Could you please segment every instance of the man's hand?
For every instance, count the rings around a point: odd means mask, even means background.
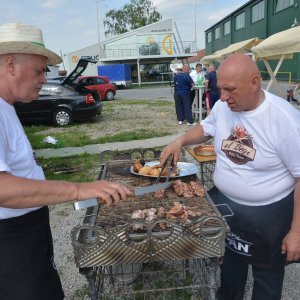
[[[118,205],[121,200],[126,200],[128,196],[132,196],[134,194],[127,187],[118,183],[104,180],[99,180],[101,181],[97,181],[89,183],[82,183],[78,184],[78,200],[82,200],[97,197],[99,202],[104,200],[108,206],[114,204]]]
[[[176,140],[172,142],[162,150],[160,157],[160,164],[163,165],[170,155],[173,155],[174,157],[174,166],[176,166],[180,156],[182,145],[178,140]]]
[[[281,248],[282,250],[282,254],[287,254],[287,260],[290,261],[296,261],[300,259],[300,233],[298,232],[294,232],[291,230],[290,230],[283,240]]]

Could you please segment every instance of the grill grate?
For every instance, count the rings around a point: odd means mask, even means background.
[[[107,266],[112,265],[183,259],[207,257],[221,257],[224,252],[224,242],[226,227],[224,221],[216,209],[212,206],[208,196],[187,198],[177,196],[174,190],[170,188],[166,192],[163,198],[157,199],[151,194],[147,194],[140,197],[132,197],[129,201],[123,202],[118,206],[108,208],[103,204],[93,219],[93,224],[81,224],[73,229],[72,236],[76,262],[79,267]],[[141,220],[132,220],[131,216],[134,210],[164,207],[166,212],[173,206],[176,200],[202,214],[200,217],[189,217],[190,223],[184,224],[179,220],[158,219],[148,222]],[[130,188],[150,185],[154,183],[155,178],[139,176],[130,173],[131,161],[112,161],[107,163],[102,172],[101,178],[122,183]],[[198,179],[195,175],[180,178],[187,182]],[[158,223],[167,224],[167,229],[162,230]],[[136,232],[133,228],[138,224],[143,228]]]

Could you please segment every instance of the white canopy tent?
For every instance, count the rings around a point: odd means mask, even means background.
[[[266,89],[269,90],[273,82],[274,83],[279,93],[279,87],[278,83],[276,79],[276,75],[284,59],[292,58],[294,53],[300,52],[300,26],[298,26],[272,35],[256,46],[251,49],[257,60],[262,59],[264,62],[269,73],[271,77]],[[274,71],[272,69],[269,63],[269,60],[279,60],[276,67]]]
[[[205,64],[214,61],[222,62],[222,60],[226,58],[229,55],[238,52],[247,53],[251,53],[251,48],[256,45],[257,45],[262,42],[262,40],[256,37],[250,39],[239,42],[232,44],[225,48],[217,51],[214,53],[210,55],[205,56],[200,60]]]
[[[204,64],[208,64],[215,61],[219,61],[221,60],[221,56],[218,54],[220,51],[220,50],[213,53],[214,54],[207,55],[203,57],[202,56],[201,62]]]

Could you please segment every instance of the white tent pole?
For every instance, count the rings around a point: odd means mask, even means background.
[[[268,92],[270,88],[273,82],[275,82],[274,83],[278,96],[282,96],[280,90],[280,88],[275,76],[276,76],[279,69],[284,59],[285,55],[282,55],[276,67],[274,72],[273,72],[267,59],[263,59],[264,62],[269,73],[271,77],[266,89]]]
[[[274,83],[275,85],[277,81],[275,77],[276,76],[281,65],[284,59],[285,55],[282,55],[274,71],[275,72],[273,72],[267,59],[263,59],[264,62],[271,77],[271,78],[268,84],[267,89],[268,90],[274,81]]]

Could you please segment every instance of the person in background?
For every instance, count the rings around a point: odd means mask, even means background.
[[[217,155],[213,178],[215,186],[208,192],[215,204],[227,204],[234,214],[226,219],[230,229],[225,238],[226,247],[223,264],[221,264],[221,286],[217,294],[217,299],[226,300],[243,300],[249,265],[251,265],[254,281],[251,300],[280,300],[286,263],[300,260],[300,123],[299,112],[289,103],[281,98],[262,89],[260,72],[254,61],[245,54],[237,53],[227,58],[218,68],[218,82],[221,92],[221,96],[206,119],[163,149],[160,159],[162,165],[172,153],[177,164],[182,146],[206,142],[214,136],[214,148]]]
[[[174,95],[173,93],[175,104],[175,108],[177,119],[178,121],[179,119],[180,114],[179,111],[181,106],[180,105],[179,98],[177,97],[176,90],[175,81],[176,77],[179,72],[182,72],[182,65],[178,65],[176,69],[175,70],[174,76],[173,79],[173,85],[172,85],[174,89]],[[180,125],[182,124],[181,122]]]
[[[206,72],[202,69],[202,64],[197,62],[195,70],[192,70],[190,73],[191,78],[192,76],[193,81],[196,86],[200,83],[203,84],[205,83],[205,76]],[[195,89],[192,89],[191,92],[190,97],[191,95],[191,104],[192,106],[194,101],[195,95]]]
[[[15,300],[58,300],[63,299],[64,295],[58,273],[55,266],[51,232],[49,222],[49,211],[47,205],[57,204],[65,202],[79,201],[91,198],[102,198],[109,205],[113,202],[117,204],[120,200],[124,200],[132,193],[126,187],[116,183],[102,180],[88,183],[79,183],[62,181],[46,180],[41,167],[38,163],[13,106],[18,101],[28,103],[37,99],[42,86],[46,81],[45,73],[47,65],[55,65],[62,62],[60,56],[45,48],[42,33],[39,29],[29,25],[18,23],[0,25],[0,169],[0,299]]]
[[[190,126],[194,125],[193,121],[192,112],[192,108],[190,98],[190,93],[191,89],[194,85],[194,83],[190,75],[189,76],[190,69],[188,65],[183,65],[182,71],[175,74],[174,79],[174,97],[175,99],[177,116],[179,125],[182,125],[186,116],[187,121],[187,125]]]
[[[210,110],[212,109],[214,105],[220,98],[220,92],[217,83],[217,73],[213,64],[210,64],[208,68],[208,73],[206,76],[205,84],[206,92],[208,93],[209,99]]]

